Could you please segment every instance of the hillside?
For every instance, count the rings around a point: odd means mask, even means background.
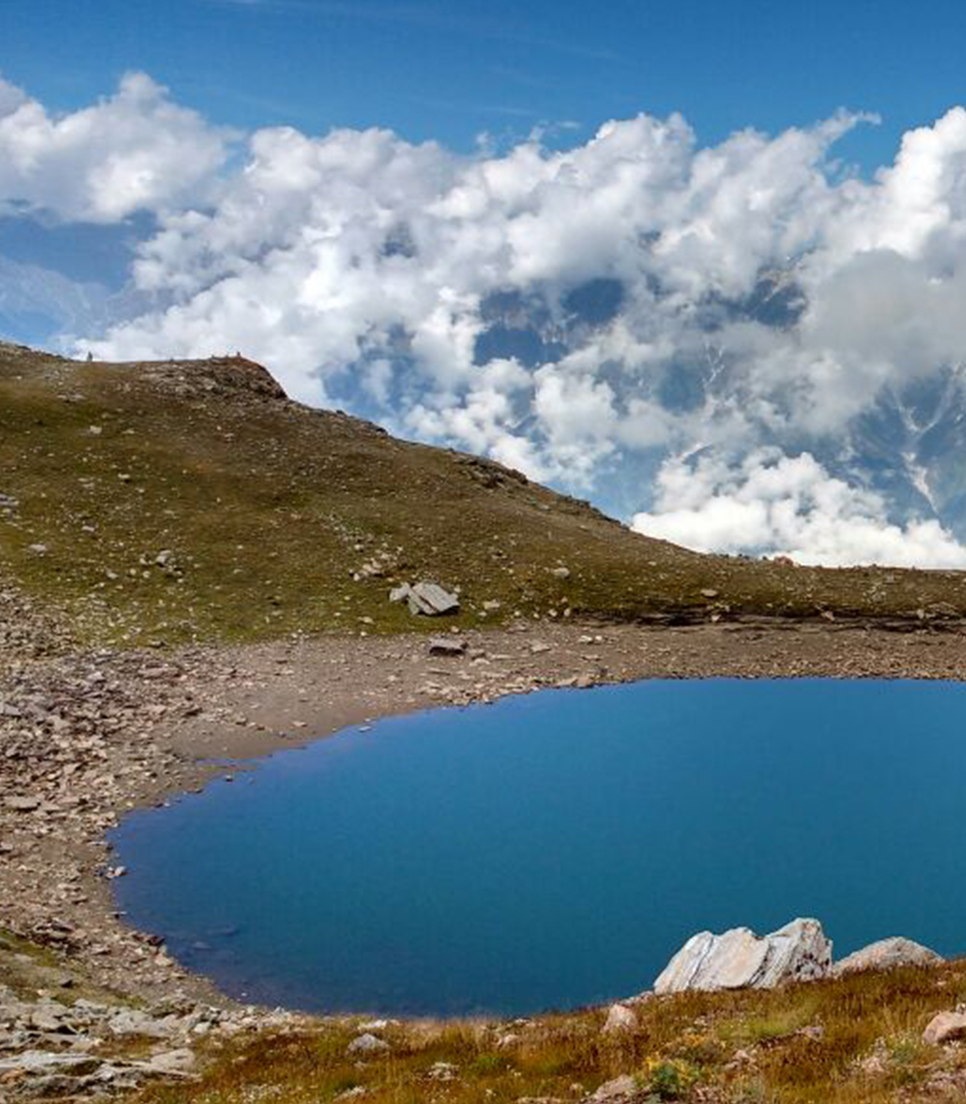
[[[249,640],[320,631],[390,632],[440,626],[387,601],[388,590],[401,581],[433,580],[460,592],[462,609],[450,622],[464,627],[497,623],[514,615],[679,622],[747,617],[949,622],[966,614],[966,575],[879,569],[820,570],[738,558],[703,556],[633,533],[580,501],[558,495],[489,460],[396,440],[377,427],[337,412],[317,411],[289,401],[263,368],[241,358],[134,364],[79,363],[0,343],[0,569],[26,594],[64,613],[77,641],[92,644]]]

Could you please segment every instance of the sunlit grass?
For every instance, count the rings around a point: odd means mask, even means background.
[[[610,1079],[626,1074],[634,1077],[645,1099],[721,1101],[725,1104],[857,1104],[901,1100],[935,1099],[929,1087],[938,1065],[966,1091],[966,1063],[955,1049],[942,1052],[921,1043],[922,1029],[936,1011],[950,1007],[949,998],[966,980],[966,962],[935,969],[906,969],[887,974],[862,974],[769,992],[687,994],[637,1004],[637,1028],[615,1036],[602,1035],[603,1009],[535,1018],[523,1023],[425,1021],[392,1025],[382,1034],[393,1048],[388,1055],[359,1062],[345,1052],[356,1028],[343,1020],[291,1035],[265,1035],[241,1041],[212,1057],[212,1064],[198,1085],[146,1090],[139,1099],[144,1104],[240,1104],[270,1099],[283,1104],[323,1104],[360,1087],[373,1104],[444,1100],[459,1104],[502,1104],[528,1097],[577,1100]],[[453,1067],[452,1078],[439,1076],[437,1062]]]

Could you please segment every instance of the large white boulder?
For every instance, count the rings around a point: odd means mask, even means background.
[[[662,994],[693,990],[714,990],[748,988],[772,988],[787,982],[820,978],[829,974],[833,947],[817,920],[798,918],[769,935],[759,936],[747,928],[735,928],[720,934],[701,932],[691,937],[670,961],[654,983],[654,992]]]
[[[346,1050],[347,1055],[364,1054],[382,1054],[390,1051],[390,1045],[382,1039],[371,1033],[364,1033],[359,1035],[350,1042]]]

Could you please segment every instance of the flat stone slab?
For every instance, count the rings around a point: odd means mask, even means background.
[[[389,594],[390,603],[406,601],[413,615],[438,616],[457,612],[461,606],[457,595],[446,590],[435,582],[424,581],[412,585],[404,583],[392,589]]]
[[[19,1071],[32,1074],[65,1073],[75,1077],[93,1073],[104,1063],[105,1059],[94,1055],[29,1050],[0,1061],[0,1073]]]
[[[436,583],[428,582],[420,582],[411,588],[408,599],[411,612],[432,616],[441,615],[458,611],[459,607],[459,601],[456,595],[447,591]]]

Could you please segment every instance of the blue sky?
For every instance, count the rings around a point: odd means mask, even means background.
[[[578,123],[580,129],[561,132],[556,142],[583,141],[604,119],[682,111],[706,144],[746,125],[773,131],[827,116],[840,106],[881,114],[881,128],[865,128],[843,144],[842,154],[869,167],[891,157],[902,131],[933,119],[963,97],[962,50],[966,35],[966,4],[942,1],[913,6],[893,0],[871,3],[813,0],[805,5],[759,0],[649,2],[565,0],[489,0],[485,3],[369,0],[4,0],[0,14],[0,72],[54,110],[71,110],[111,91],[122,71],[140,68],[171,87],[174,96],[212,119],[246,128],[286,122],[315,134],[336,126],[387,126],[413,141],[432,137],[464,150],[482,130],[511,141],[538,123]]]

